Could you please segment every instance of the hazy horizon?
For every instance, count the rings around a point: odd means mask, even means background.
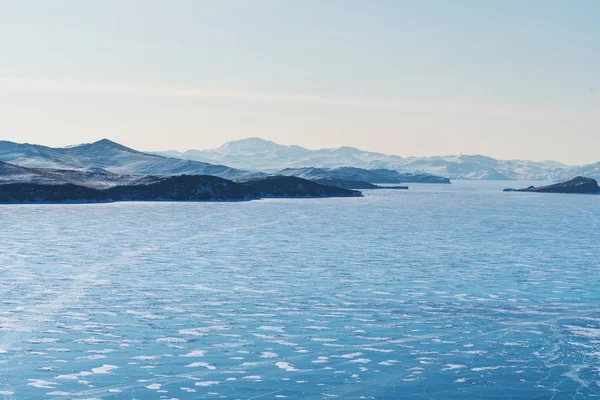
[[[590,0],[573,3],[535,0],[525,3],[514,0],[499,2],[465,1],[457,4],[435,1],[343,1],[294,3],[269,0],[180,1],[174,4],[163,1],[108,0],[101,2],[23,0],[19,2],[0,0],[0,44],[4,50],[0,71],[0,139],[62,147],[107,138],[139,150],[165,150],[214,149],[226,142],[251,136],[312,149],[346,146],[403,157],[478,154],[500,159],[553,160],[574,166],[600,161],[600,26],[600,3]]]

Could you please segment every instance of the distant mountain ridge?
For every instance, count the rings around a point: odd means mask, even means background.
[[[258,138],[249,138],[230,142],[214,150],[190,150],[182,153],[174,151],[158,152],[152,153],[193,160],[212,160],[203,162],[221,163],[228,165],[245,165],[245,167],[237,167],[269,172],[274,172],[286,168],[315,167],[329,168],[342,167],[357,167],[369,169],[383,167],[376,163],[391,157],[399,162],[403,159],[397,156],[389,156],[376,153],[367,152],[350,147],[341,147],[337,149],[310,150],[300,146],[287,146],[278,144],[274,142]]]
[[[238,179],[249,178],[264,175],[225,166],[190,160],[185,160],[146,153],[132,149],[107,139],[103,139],[97,142],[61,148],[54,148],[32,144],[23,144],[6,141],[0,141],[0,161],[24,167],[81,171],[136,175],[178,175],[182,174],[199,175],[211,175],[229,179]]]
[[[191,150],[184,152],[169,151],[153,153],[172,157],[227,165],[237,168],[273,172],[289,168],[315,167],[321,168],[356,167],[366,169],[389,169],[401,172],[417,172],[438,175],[453,179],[518,180],[558,180],[578,175],[590,176],[600,179],[600,163],[583,166],[570,166],[553,161],[499,160],[489,157],[477,155],[444,156],[426,157],[406,157],[365,151],[350,147],[342,147],[335,149],[310,150],[299,146],[287,146],[259,138],[249,138],[226,143],[217,149],[209,150]]]
[[[375,169],[369,170],[355,167],[323,168],[306,167],[304,168],[287,168],[277,172],[273,175],[294,176],[315,181],[334,180],[338,180],[360,182],[364,182],[372,184],[378,184],[419,183],[436,183],[447,184],[451,183],[449,179],[435,175],[419,173],[400,173],[394,170],[384,169]]]

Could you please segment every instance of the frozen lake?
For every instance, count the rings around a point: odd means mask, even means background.
[[[600,196],[502,193],[503,187],[524,187],[530,183],[456,182],[452,185],[412,185],[409,191],[365,191],[365,198],[302,200],[268,200],[238,203],[128,203],[89,205],[0,205],[0,394],[13,399],[385,399],[408,398],[431,399],[506,398],[581,399],[600,396]]]

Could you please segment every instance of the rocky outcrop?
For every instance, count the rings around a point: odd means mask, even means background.
[[[600,187],[595,179],[579,176],[570,180],[550,185],[538,187],[531,186],[523,189],[504,189],[505,192],[525,192],[548,193],[564,193],[587,194],[600,194]]]

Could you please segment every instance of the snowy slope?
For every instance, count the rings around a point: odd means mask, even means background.
[[[161,177],[148,175],[128,175],[116,174],[105,172],[73,170],[31,168],[23,167],[7,163],[0,162],[0,184],[50,184],[55,185],[72,184],[97,189],[104,189],[116,186],[143,184],[153,183],[161,179]]]
[[[56,184],[60,183],[57,179],[43,174],[40,174],[33,170],[2,162],[0,162],[0,184],[17,183],[47,184]]]
[[[256,174],[221,165],[214,165],[202,162],[164,157],[145,153],[137,151],[106,139],[97,142],[62,148],[52,148],[44,146],[28,144],[19,144],[0,140],[0,161],[26,167],[37,168],[67,169],[72,170],[109,172],[119,174],[135,174],[168,175],[191,174],[212,175],[230,179],[246,178],[256,176]]]

